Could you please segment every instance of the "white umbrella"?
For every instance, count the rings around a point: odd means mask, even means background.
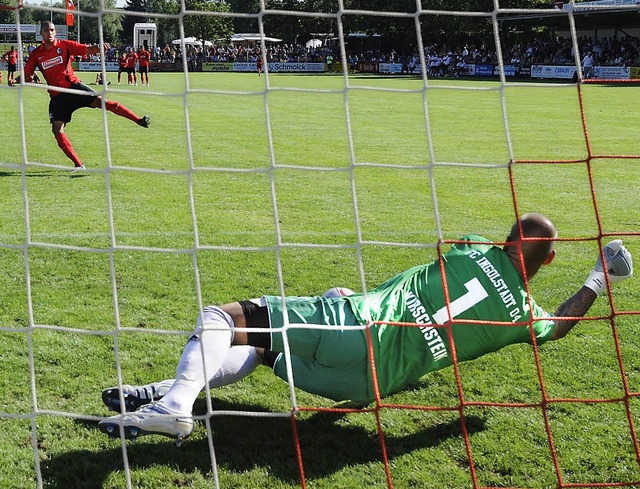
[[[184,45],[196,46],[201,47],[202,45],[202,40],[200,40],[194,37],[186,37],[188,38],[172,40],[172,44],[175,45],[181,45],[184,40]],[[205,41],[205,46],[211,46],[213,42],[209,41]]]
[[[258,33],[237,33],[232,35],[230,39],[231,42],[256,41],[261,41],[264,37],[265,42],[281,42],[282,39],[264,36],[262,36]]]
[[[307,41],[305,45],[308,48],[317,48],[322,46],[322,41],[319,39],[312,39],[308,41]]]

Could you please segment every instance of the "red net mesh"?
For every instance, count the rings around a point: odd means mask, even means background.
[[[571,471],[563,466],[563,459],[557,447],[557,438],[554,434],[554,423],[551,419],[550,411],[561,406],[578,405],[587,407],[608,404],[618,404],[626,417],[628,429],[627,437],[631,441],[636,464],[640,465],[640,450],[632,410],[632,401],[640,396],[640,392],[633,392],[629,387],[618,329],[618,322],[622,317],[640,315],[640,311],[618,310],[612,295],[610,301],[610,314],[602,316],[586,315],[582,321],[602,321],[610,325],[617,365],[623,388],[623,396],[607,398],[567,398],[553,397],[548,394],[538,349],[534,345],[533,354],[541,395],[539,402],[527,403],[490,402],[467,401],[456,357],[455,346],[449,341],[454,362],[453,367],[458,398],[452,405],[403,405],[388,403],[381,399],[376,376],[375,363],[371,360],[374,389],[376,396],[375,406],[366,409],[301,407],[300,411],[313,412],[353,413],[373,414],[376,419],[381,457],[384,463],[386,488],[394,488],[394,474],[385,437],[384,423],[382,417],[385,410],[444,411],[457,415],[466,450],[468,469],[474,488],[495,487],[482,485],[477,466],[477,452],[474,452],[470,436],[474,429],[468,421],[469,411],[475,408],[491,408],[503,410],[536,410],[541,417],[546,436],[549,465],[555,475],[557,488],[594,487],[640,487],[640,480],[612,482],[574,481],[582,479],[580,474],[564,475]],[[518,215],[518,196],[515,188],[513,172],[514,166],[528,164],[584,164],[588,171],[591,192],[599,233],[596,238],[565,238],[566,241],[604,238],[605,243],[607,238],[598,208],[592,170],[592,160],[597,158],[618,159],[640,159],[640,155],[620,155],[596,154],[592,151],[585,114],[582,83],[630,83],[624,80],[586,80],[577,84],[584,136],[587,148],[587,157],[582,160],[521,160],[513,161],[509,171],[514,206]],[[296,417],[292,415],[293,432],[302,487],[306,487],[304,453],[300,441]],[[615,237],[638,236],[638,232],[615,232]],[[367,330],[370,360],[374,354],[369,332]],[[451,322],[439,328],[450,334]],[[416,324],[397,323],[396,327],[416,327]],[[501,327],[500,323],[484,322]],[[531,328],[533,341],[535,345],[535,335]],[[445,284],[445,297],[449,296]]]

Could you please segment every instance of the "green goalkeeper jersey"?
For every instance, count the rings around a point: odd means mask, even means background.
[[[534,318],[533,329],[538,345],[548,340],[555,328],[555,324],[527,293],[524,282],[505,252],[482,237],[470,235],[462,238],[464,243],[454,245],[442,258],[450,304],[447,309],[441,277],[440,261],[412,268],[390,279],[364,296],[358,294],[347,298],[358,321],[363,324],[369,320],[377,322],[370,330],[373,345],[379,389],[382,396],[401,390],[427,373],[452,365],[453,358],[446,327],[434,327],[446,323],[450,314],[454,319],[450,329],[454,342],[457,361],[467,361],[514,343],[532,343],[529,321]],[[403,326],[384,324],[389,323],[410,323],[415,326]],[[454,320],[467,320],[461,323]]]

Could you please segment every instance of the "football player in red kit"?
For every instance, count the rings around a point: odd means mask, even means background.
[[[128,76],[128,85],[137,85],[136,64],[138,60],[138,56],[132,48],[128,48],[128,52],[126,60],[126,69]]]
[[[25,66],[24,71],[27,83],[33,81],[36,67],[40,70],[49,86],[71,89],[87,92],[88,95],[56,91],[53,87],[49,89],[50,98],[49,109],[49,115],[52,131],[59,146],[68,158],[72,160],[76,169],[84,169],[84,165],[75,152],[64,131],[65,125],[71,121],[73,112],[82,107],[100,108],[102,104],[102,98],[93,90],[81,82],[75,74],[71,65],[71,61],[74,56],[94,55],[100,53],[100,47],[81,44],[74,41],[56,39],[55,25],[49,21],[45,21],[41,25],[42,44],[32,52]],[[105,100],[105,109],[117,115],[128,119],[143,127],[149,127],[150,120],[148,115],[140,117],[124,106],[116,102]],[[105,50],[110,47],[105,43]]]
[[[138,54],[139,69],[141,82],[142,86],[149,86],[149,80],[148,75],[149,67],[149,63],[151,56],[150,52],[145,49],[144,46],[140,46],[137,54]]]
[[[12,45],[10,51],[6,52],[3,56],[7,61],[7,82],[9,86],[14,85],[15,81],[14,77],[17,70],[17,66],[19,55],[17,50]]]
[[[117,80],[118,86],[121,82],[121,74],[126,71],[126,55],[127,54],[123,53],[119,56],[118,61],[118,71]]]

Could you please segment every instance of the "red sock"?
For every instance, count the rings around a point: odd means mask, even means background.
[[[126,107],[119,103],[108,100],[106,100],[105,105],[107,110],[119,116],[124,117],[132,121],[137,122],[140,118],[134,113]]]
[[[55,138],[59,146],[68,158],[71,159],[76,167],[84,166],[75,152],[70,142],[65,133],[59,133],[55,134]]]

